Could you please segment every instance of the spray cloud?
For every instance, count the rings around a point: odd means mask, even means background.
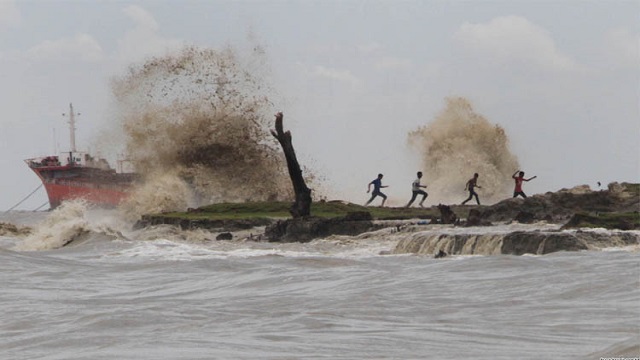
[[[113,89],[126,137],[126,151],[137,172],[142,174],[147,180],[165,184],[164,188],[179,189],[174,195],[183,199],[188,198],[183,191],[186,183],[202,202],[280,200],[291,199],[291,188],[283,158],[268,130],[274,111],[269,97],[273,93],[265,81],[264,52],[257,45],[246,59],[230,48],[220,50],[186,47],[177,53],[151,59],[142,65],[131,67],[127,75],[113,81]],[[162,210],[178,210],[188,205],[184,200],[168,199],[169,194],[159,197],[141,193],[156,190],[156,186],[142,186],[129,202],[129,206],[158,209],[164,206],[146,203],[160,197],[168,207]]]
[[[410,146],[418,151],[421,156],[430,202],[443,203],[460,203],[469,194],[463,191],[467,180],[473,177],[473,173],[479,173],[478,184],[483,187],[477,190],[482,202],[489,204],[505,198],[509,194],[512,183],[511,176],[519,167],[517,157],[510,152],[507,136],[503,128],[498,125],[493,125],[481,115],[475,112],[470,102],[463,97],[446,98],[446,107],[433,121],[409,133],[408,138]]]

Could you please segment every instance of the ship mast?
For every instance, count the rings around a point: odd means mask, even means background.
[[[75,115],[79,116],[81,114],[79,113],[75,114],[77,113],[74,112],[72,103],[70,103],[69,121],[70,137],[70,151],[75,153],[76,151],[75,138]],[[61,115],[66,116],[64,113]]]

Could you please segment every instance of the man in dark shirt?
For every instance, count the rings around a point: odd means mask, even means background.
[[[371,190],[371,185],[375,186],[374,187],[371,198],[366,202],[365,206],[369,205],[377,196],[381,196],[383,198],[381,206],[384,206],[384,204],[387,198],[387,196],[381,192],[380,191],[381,188],[385,188],[389,186],[383,186],[381,183],[382,177],[383,179],[383,174],[378,174],[378,177],[369,183],[368,186],[367,192],[368,194]]]
[[[462,205],[464,205],[475,196],[478,205],[480,205],[480,203],[478,195],[474,190],[477,186],[477,188],[481,188],[477,183],[477,182],[479,175],[478,173],[475,173],[473,178],[472,178],[466,183],[465,190],[469,190],[469,196],[466,200],[462,202]]]

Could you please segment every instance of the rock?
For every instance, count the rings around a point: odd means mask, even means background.
[[[636,245],[640,242],[640,234],[632,232],[613,232],[579,231],[575,232],[561,231],[518,231],[509,233],[461,234],[435,234],[431,233],[423,234],[417,233],[399,240],[392,254],[413,254],[432,255],[441,251],[449,255],[497,255],[501,254],[516,255],[531,254],[542,255],[560,251],[576,251]]]
[[[622,185],[617,182],[613,182],[609,184],[608,185],[608,189],[610,192],[619,194],[624,192],[625,190],[625,186]]]
[[[536,253],[541,255],[561,251],[573,251],[588,250],[587,242],[574,235],[570,234],[562,233],[558,233],[554,234],[552,233],[544,238]]]
[[[337,218],[328,218],[309,217],[293,219],[281,220],[274,224],[266,227],[265,231],[265,235],[269,241],[276,242],[307,242],[317,238],[326,237],[332,235],[347,235],[354,236],[362,233],[380,228],[380,225],[374,225],[372,221],[356,220],[350,220],[349,216]],[[354,217],[365,216],[361,214]]]
[[[611,183],[608,191],[593,191],[586,185],[577,186],[571,189],[564,189],[557,192],[549,192],[545,194],[533,195],[523,200],[519,199],[507,199],[482,209],[481,217],[488,221],[510,221],[519,217],[526,222],[533,222],[541,220],[554,221],[552,222],[566,221],[578,212],[593,213],[622,212],[632,212],[640,209],[640,185],[624,183],[623,184]]]
[[[223,232],[225,233],[221,233],[216,236],[216,240],[232,240],[233,238],[233,237],[232,233],[228,232]]]
[[[588,249],[586,242],[572,234],[559,232],[555,233],[531,232],[513,232],[504,237],[501,250],[502,254],[522,255],[525,254],[536,254],[541,255],[559,251],[575,251]]]
[[[453,212],[449,206],[441,204],[440,203],[437,207],[441,214],[440,221],[441,224],[455,224],[457,219],[457,215]]]
[[[253,227],[264,226],[273,224],[276,220],[264,218],[230,219],[188,219],[157,215],[144,215],[141,219],[134,224],[134,229],[138,229],[150,226],[163,224],[177,226],[184,230],[195,229],[206,229],[212,231],[221,231],[225,232],[249,229]]]
[[[435,254],[434,258],[443,258],[447,256],[448,254],[442,250],[439,250],[438,253]]]
[[[525,211],[520,211],[513,220],[516,221],[520,223],[529,224],[534,222],[535,221],[535,217],[532,213]]]
[[[344,216],[344,220],[347,221],[370,221],[374,220],[370,212],[366,211],[358,211],[354,212],[349,212]]]
[[[640,229],[640,213],[636,212],[629,213],[605,213],[594,215],[583,213],[575,213],[563,227],[563,229],[572,228],[595,227],[608,229],[631,230]]]
[[[488,221],[483,219],[482,214],[478,209],[470,209],[465,226],[492,226],[491,222]]]
[[[575,195],[586,194],[592,192],[592,191],[589,185],[579,185],[569,189],[561,189],[560,192],[567,192]]]

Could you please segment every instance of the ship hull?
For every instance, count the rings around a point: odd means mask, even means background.
[[[124,190],[102,188],[98,187],[92,187],[88,184],[75,184],[69,183],[65,184],[49,183],[44,183],[51,208],[55,208],[61,205],[62,202],[68,200],[81,199],[98,206],[110,208],[118,206],[121,202],[127,199],[129,195],[128,191]]]
[[[58,207],[64,201],[68,200],[81,199],[100,207],[112,208],[117,206],[129,197],[131,188],[139,177],[134,173],[117,173],[113,170],[71,164],[60,165],[56,158],[49,157],[42,161],[38,159],[32,159],[26,160],[28,165],[40,178],[46,190],[51,209]]]

